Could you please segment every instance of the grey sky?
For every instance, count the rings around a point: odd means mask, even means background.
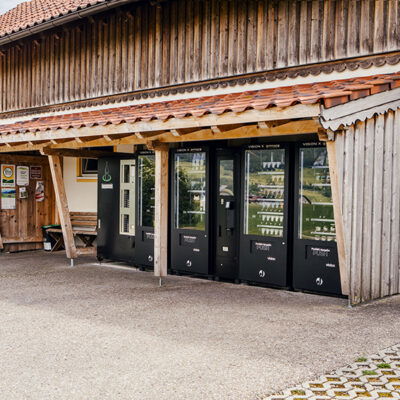
[[[23,2],[26,0],[0,0],[0,14],[3,14],[14,7],[18,4]]]

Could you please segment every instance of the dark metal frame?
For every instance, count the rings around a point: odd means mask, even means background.
[[[290,159],[289,144],[285,143],[259,143],[257,144],[251,144],[243,147],[242,161],[241,188],[241,201],[240,248],[239,279],[269,286],[289,287],[288,263],[289,243],[288,244],[289,234],[288,230],[290,202]],[[285,165],[284,204],[284,213],[283,238],[257,235],[248,235],[244,233],[244,223],[245,217],[244,213],[245,195],[245,151],[251,149],[255,150],[274,149],[285,149]]]
[[[210,150],[209,146],[194,145],[170,150],[170,196],[171,194],[170,211],[170,270],[200,275],[212,275],[212,267],[210,245],[210,182]],[[206,208],[205,212],[206,218],[204,231],[187,229],[179,229],[175,227],[175,212],[176,200],[174,195],[176,186],[174,177],[175,171],[175,154],[182,153],[194,153],[197,152],[206,152]]]
[[[139,205],[140,203],[138,186],[139,178],[139,157],[143,155],[153,155],[154,157],[154,152],[149,150],[143,150],[136,153],[137,156],[136,161],[136,194],[135,192],[136,200],[136,225],[135,229],[136,237],[136,250],[135,263],[140,266],[154,268],[154,227],[144,226],[139,223]]]
[[[299,229],[299,199],[300,181],[299,177],[300,167],[300,162],[299,158],[300,150],[306,143],[308,147],[325,147],[325,143],[316,141],[304,141],[296,143],[295,162],[295,169],[296,173],[294,177],[295,192],[294,211],[293,240],[293,285],[294,289],[327,294],[342,295],[341,288],[339,265],[337,250],[337,244],[334,242],[324,242],[315,240],[299,239],[298,235]]]

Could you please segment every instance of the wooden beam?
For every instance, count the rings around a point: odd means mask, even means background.
[[[155,222],[154,260],[154,275],[161,278],[167,275],[168,259],[168,206],[166,206],[168,203],[168,160],[169,150],[167,145],[157,145],[154,147],[155,153]]]
[[[350,293],[349,280],[349,272],[347,266],[343,220],[341,205],[341,199],[338,172],[336,149],[336,145],[335,141],[327,141],[326,146],[328,154],[332,196],[333,201],[335,225],[336,229],[336,237],[338,252],[339,266],[342,294],[347,295]]]
[[[170,131],[172,135],[176,137],[180,137],[182,135],[179,131],[175,129],[171,129]]]
[[[48,155],[50,167],[56,199],[56,203],[61,224],[61,227],[65,245],[66,254],[69,259],[77,258],[77,251],[73,234],[71,221],[63,179],[62,175],[61,160],[59,156]]]
[[[56,144],[52,144],[50,140],[47,142],[32,146],[26,144],[10,146],[11,147],[0,146],[0,152],[27,151],[41,150],[44,147],[64,149],[77,149],[86,147],[115,146],[123,144],[146,144],[151,140],[164,143],[185,142],[207,140],[234,139],[244,138],[261,137],[279,136],[316,133],[321,127],[318,120],[311,119],[300,120],[292,121],[276,126],[270,123],[266,125],[261,124],[243,125],[227,125],[223,127],[218,127],[219,133],[215,133],[209,128],[187,129],[179,131],[180,136],[175,136],[169,131],[148,132],[147,134],[135,133],[128,133],[116,135],[118,138],[111,136],[112,140],[111,142],[100,135],[94,137],[90,137],[91,140],[86,140],[79,143],[73,137],[69,142],[64,139],[62,144],[58,138]]]
[[[20,144],[22,145],[8,146],[6,145],[0,146],[0,153],[10,153],[24,151],[40,151],[40,149],[44,146],[40,145],[36,145],[32,146],[27,144]]]
[[[100,151],[84,149],[67,149],[69,148],[62,149],[58,149],[50,148],[46,147],[41,150],[41,154],[46,155],[50,155],[66,157],[87,158],[91,158],[96,159],[104,157],[109,157],[120,156],[124,154],[122,153],[115,154],[114,152]]]
[[[216,134],[210,129],[201,129],[197,131],[183,135],[179,137],[175,137],[169,134],[164,134],[157,137],[157,141],[165,143],[211,140],[234,139],[260,137],[267,137],[317,133],[320,126],[318,122],[311,119],[312,120],[305,120],[291,121],[283,125],[267,128],[259,128],[258,125],[246,125],[237,127],[233,129]]]
[[[211,126],[211,130],[213,134],[218,135],[216,134],[221,134],[222,132],[221,128],[217,126]]]
[[[176,129],[197,128],[202,129],[212,126],[239,124],[257,123],[261,121],[268,121],[305,118],[311,118],[319,116],[320,110],[319,105],[307,105],[299,104],[294,106],[282,108],[278,107],[269,108],[265,110],[250,110],[240,113],[228,112],[220,115],[210,114],[200,117],[171,118],[165,121],[156,120],[146,121],[140,121],[133,123],[124,123],[116,125],[111,125],[64,129],[58,129],[56,133],[52,131],[17,133],[12,133],[0,136],[0,143],[12,143],[32,141],[33,142],[51,140],[56,134],[58,139],[71,138],[71,139],[88,137],[93,136],[110,136],[122,134],[140,132],[143,138],[146,133],[168,131],[172,129]]]

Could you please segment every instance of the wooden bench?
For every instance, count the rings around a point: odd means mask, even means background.
[[[93,243],[97,236],[97,213],[93,212],[70,212],[70,216],[72,227],[74,237],[79,238],[83,243],[85,248],[94,248]],[[64,241],[61,228],[50,228],[45,231],[54,239],[55,243],[51,251],[56,251],[65,248]]]

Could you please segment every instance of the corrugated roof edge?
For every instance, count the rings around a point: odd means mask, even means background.
[[[63,14],[54,18],[36,23],[33,25],[0,37],[0,46],[1,46],[44,31],[73,21],[78,20],[103,11],[140,0],[107,0],[103,2],[92,5],[89,5],[85,8]]]

